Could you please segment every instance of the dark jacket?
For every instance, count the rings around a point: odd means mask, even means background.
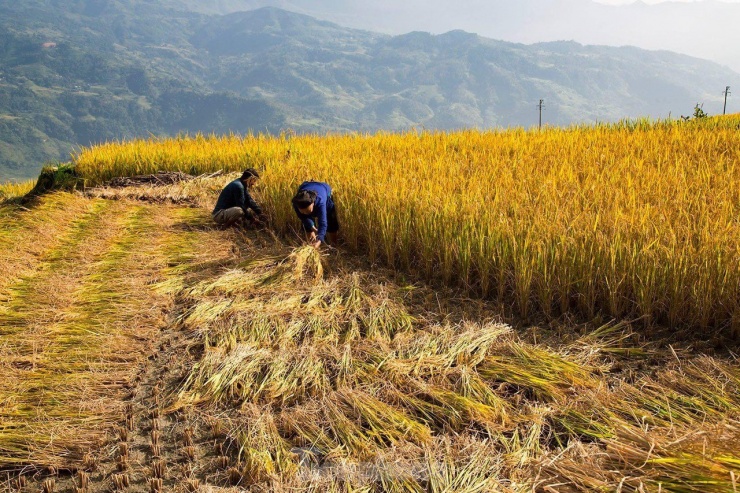
[[[262,215],[262,210],[250,195],[248,190],[240,179],[236,179],[228,184],[221,192],[214,209],[213,214],[221,210],[228,209],[234,207],[241,207],[246,214],[247,209],[251,209],[258,215]]]
[[[328,215],[327,211],[333,208],[334,204],[331,197],[332,189],[328,184],[321,182],[303,182],[298,189],[298,191],[308,190],[316,193],[315,198],[313,212],[309,215],[302,214],[295,204],[293,206],[297,215],[302,222],[305,231],[311,231],[314,226],[313,218],[317,218],[317,240],[324,242],[328,226]]]

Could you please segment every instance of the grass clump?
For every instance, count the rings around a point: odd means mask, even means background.
[[[23,197],[33,189],[35,182],[33,181],[26,181],[24,182],[12,182],[0,183],[0,204],[16,200]]]

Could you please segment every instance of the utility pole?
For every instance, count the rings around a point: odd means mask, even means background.
[[[730,90],[730,86],[726,86],[726,88],[724,92],[725,99],[724,100],[724,104],[723,115],[725,115],[726,114],[727,98],[731,93]]]
[[[540,98],[539,103],[537,106],[539,110],[539,127],[541,130],[542,122],[542,110],[545,108],[544,101],[545,100],[541,99]]]

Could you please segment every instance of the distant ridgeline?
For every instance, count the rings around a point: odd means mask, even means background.
[[[589,47],[563,42],[528,46],[489,40],[459,30],[437,36],[417,32],[395,37],[350,29],[273,8],[215,17],[173,10],[157,2],[82,0],[65,2],[0,0],[0,181],[33,177],[46,161],[67,161],[77,145],[184,132],[227,133],[267,132],[277,134],[284,129],[303,132],[399,130],[413,128],[442,129],[530,126],[537,121],[536,101],[546,98],[545,122],[558,125],[586,121],[611,121],[627,116],[661,116],[689,114],[695,102],[715,99],[735,74],[719,65],[667,52],[652,52],[631,48]]]

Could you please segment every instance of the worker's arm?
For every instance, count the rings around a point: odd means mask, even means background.
[[[310,216],[301,213],[297,206],[293,205],[294,211],[299,219],[301,220],[302,225],[305,232],[308,233],[314,230],[315,226],[313,221]]]
[[[324,202],[319,206],[314,205],[314,213],[317,218],[317,228],[318,230],[316,236],[318,241],[325,242],[325,237],[327,232],[328,226],[328,222],[326,201],[322,201]]]
[[[244,193],[245,197],[245,203],[244,201],[245,209],[245,213],[247,208],[252,209],[258,216],[262,216],[262,210],[260,206],[256,203],[249,192],[245,187]]]
[[[245,214],[248,212],[246,204],[246,188],[242,185],[240,186],[235,186],[233,193],[235,202],[238,206],[242,208]]]

